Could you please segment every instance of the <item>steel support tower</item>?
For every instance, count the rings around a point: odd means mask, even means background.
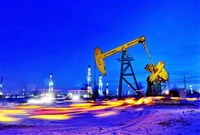
[[[137,95],[141,95],[140,91],[139,90],[138,92],[139,88],[135,74],[133,70],[133,68],[131,64],[131,61],[134,59],[128,55],[126,50],[124,51],[122,51],[122,53],[121,58],[117,59],[121,62],[120,75],[119,83],[118,94],[118,98],[121,98],[122,96],[122,94],[123,82],[127,83],[131,89],[132,88],[137,94]],[[132,77],[133,81],[134,82],[130,82],[127,77]],[[133,85],[134,83],[135,85],[135,86]]]

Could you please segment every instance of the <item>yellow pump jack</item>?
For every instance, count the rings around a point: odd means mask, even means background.
[[[104,59],[110,56],[119,52],[122,52],[131,47],[132,47],[137,44],[141,43],[143,46],[147,54],[151,64],[147,64],[145,68],[147,70],[152,74],[148,77],[148,81],[150,82],[159,81],[160,83],[168,80],[168,74],[165,69],[164,66],[164,62],[159,61],[157,65],[154,65],[150,54],[147,47],[145,43],[146,39],[144,36],[142,36],[138,38],[124,44],[111,50],[104,53],[102,52],[100,48],[95,48],[94,54],[95,58],[96,64],[99,70],[102,75],[106,75],[106,70],[105,66]]]

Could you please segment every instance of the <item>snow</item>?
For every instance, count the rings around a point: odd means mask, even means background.
[[[119,135],[177,135],[187,134],[194,135],[200,134],[200,110],[199,101],[192,101],[192,104],[186,104],[162,105],[158,104],[146,105],[119,105],[117,101],[115,101],[115,105],[112,101],[109,105],[114,104],[114,107],[102,109],[103,105],[97,105],[91,106],[87,103],[85,107],[81,109],[81,106],[62,105],[42,106],[33,106],[29,108],[28,106],[19,105],[8,107],[1,106],[0,111],[0,116],[8,116],[21,120],[12,122],[4,122],[0,119],[0,135],[41,135],[45,134],[56,135]],[[9,115],[3,114],[3,109],[5,112],[6,108],[11,110]],[[45,116],[53,118],[46,119],[38,116]],[[16,112],[16,114],[10,114]]]

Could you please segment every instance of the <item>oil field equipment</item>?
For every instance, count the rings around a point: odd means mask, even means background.
[[[135,92],[136,92],[138,96],[141,96],[141,92],[139,90],[138,84],[136,78],[131,64],[132,58],[128,55],[126,49],[132,47],[140,43],[142,44],[146,52],[151,64],[147,64],[145,68],[147,70],[151,73],[147,80],[149,85],[147,91],[153,92],[152,88],[156,82],[159,84],[168,80],[168,75],[164,68],[164,63],[162,62],[158,62],[157,66],[153,64],[153,61],[147,47],[145,43],[146,39],[145,36],[142,36],[122,45],[104,53],[102,52],[100,48],[96,47],[94,53],[96,64],[99,70],[102,75],[106,75],[106,70],[105,66],[104,59],[110,56],[119,52],[122,52],[121,59],[120,57],[121,64],[120,75],[118,92],[118,96],[120,99],[122,92],[122,84],[124,80]],[[132,82],[130,82],[125,78],[128,76],[132,76],[135,83],[135,88],[132,84]],[[130,72],[131,73],[126,73],[126,72],[129,68]]]

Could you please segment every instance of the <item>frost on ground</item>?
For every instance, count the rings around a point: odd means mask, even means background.
[[[51,120],[31,119],[26,117],[19,122],[9,123],[0,123],[0,134],[3,135],[50,135],[111,135],[171,135],[182,135],[186,134],[195,135],[200,134],[200,113],[199,106],[193,105],[156,105],[148,106],[142,105],[144,106],[131,106],[127,108],[123,109],[118,109],[117,113],[113,113],[113,115],[106,116],[102,117],[97,117],[96,118],[97,114],[101,114],[101,111],[94,111],[85,113],[81,113],[76,115],[72,118],[67,120]],[[113,108],[112,110],[107,110],[108,113],[113,112]]]

